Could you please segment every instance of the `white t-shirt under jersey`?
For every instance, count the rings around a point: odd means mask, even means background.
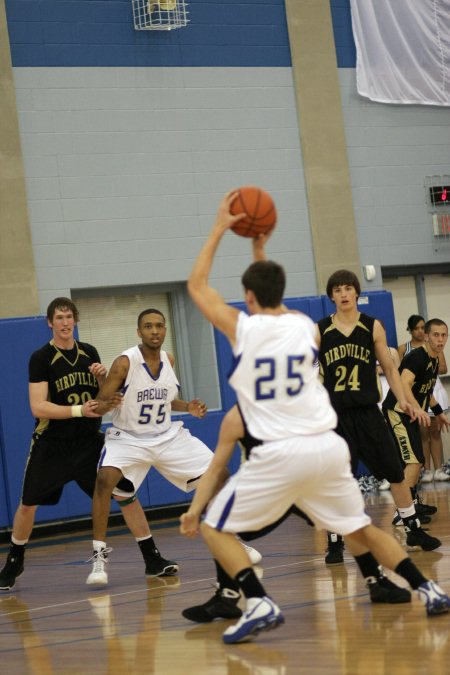
[[[298,313],[285,313],[280,315],[258,314],[248,316],[241,311],[238,320],[234,352],[235,362],[229,381],[236,392],[240,408],[250,433],[257,439],[268,441],[302,435],[318,434],[336,427],[337,421],[335,412],[331,405],[328,394],[318,378],[318,370],[314,365],[317,352],[315,325],[308,316]]]

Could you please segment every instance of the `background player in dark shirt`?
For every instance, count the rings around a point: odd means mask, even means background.
[[[404,357],[399,369],[404,388],[409,391],[417,406],[426,412],[430,406],[440,430],[449,428],[449,422],[440,405],[433,396],[433,392],[438,374],[439,368],[439,354],[443,353],[448,337],[448,328],[443,320],[435,318],[428,321],[425,325],[425,341],[423,345],[412,350]],[[425,513],[432,514],[436,512],[437,508],[419,503],[416,487],[419,478],[420,470],[424,463],[424,456],[419,425],[416,421],[412,423],[402,410],[392,389],[390,388],[383,403],[383,411],[394,440],[398,447],[404,466],[405,478],[410,489],[420,517],[421,510],[425,509]],[[393,523],[400,519],[398,513]]]
[[[24,477],[22,497],[14,518],[10,549],[6,563],[0,573],[0,590],[10,590],[24,570],[25,547],[31,535],[37,506],[58,504],[65,484],[73,480],[92,498],[97,472],[97,465],[104,439],[100,430],[101,417],[97,412],[98,403],[94,400],[106,373],[106,367],[102,365],[97,351],[93,346],[75,340],[74,331],[78,318],[78,311],[74,303],[68,298],[60,297],[52,301],[47,308],[47,320],[53,334],[52,340],[31,355],[29,366],[29,398],[31,410],[36,421]],[[123,517],[137,540],[141,537],[147,526],[147,520],[139,502],[123,500]]]
[[[319,360],[323,381],[338,416],[337,432],[347,441],[350,449],[353,473],[356,471],[360,459],[378,480],[387,479],[391,484],[391,491],[395,502],[400,511],[407,534],[408,546],[419,546],[425,550],[433,550],[442,544],[439,540],[430,536],[421,528],[396,446],[377,404],[380,398],[376,368],[376,361],[380,364],[400,407],[408,418],[416,419],[429,427],[429,416],[418,405],[409,389],[405,389],[399,374],[389,354],[385,332],[379,321],[358,311],[357,301],[361,291],[359,281],[355,274],[348,270],[337,270],[329,279],[327,285],[327,295],[335,303],[336,313],[318,322]],[[333,541],[330,534],[327,563],[342,562],[343,540]]]

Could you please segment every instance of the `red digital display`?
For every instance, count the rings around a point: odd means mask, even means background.
[[[446,186],[433,186],[429,188],[430,192],[430,196],[431,204],[437,207],[445,205],[450,205],[450,185]]]

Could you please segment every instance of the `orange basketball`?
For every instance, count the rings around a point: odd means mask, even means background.
[[[267,234],[274,228],[277,220],[277,214],[275,205],[269,193],[255,186],[243,186],[237,190],[238,195],[232,204],[230,211],[234,215],[246,212],[247,216],[230,228],[237,234],[244,237],[254,238],[261,234]]]

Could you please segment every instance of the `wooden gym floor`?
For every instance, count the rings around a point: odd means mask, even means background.
[[[188,540],[178,534],[177,522],[167,522],[154,528],[155,539],[164,556],[180,562],[180,576],[164,579],[146,578],[139,549],[124,528],[111,529],[109,543],[114,548],[109,565],[109,586],[95,591],[84,584],[91,565],[84,562],[90,555],[90,535],[71,535],[36,542],[28,548],[26,570],[12,591],[0,594],[0,673],[44,675],[83,674],[125,675],[138,673],[164,675],[245,675],[338,674],[347,675],[447,675],[450,671],[450,614],[429,619],[417,598],[405,605],[372,605],[352,558],[346,553],[344,564],[326,567],[324,561],[325,536],[292,515],[278,530],[254,543],[263,555],[262,569],[265,586],[283,610],[287,622],[275,631],[259,635],[252,643],[224,646],[220,635],[228,623],[221,621],[200,625],[190,623],[181,616],[182,608],[205,601],[213,594],[214,569],[202,539]],[[422,493],[427,502],[440,508],[429,527],[431,533],[442,538],[443,546],[435,552],[411,552],[411,556],[425,574],[437,580],[450,592],[450,482],[426,485]],[[403,541],[402,531],[390,525],[393,508],[389,493],[375,493],[367,498],[367,507],[375,522]],[[1,546],[1,565],[8,546]]]

